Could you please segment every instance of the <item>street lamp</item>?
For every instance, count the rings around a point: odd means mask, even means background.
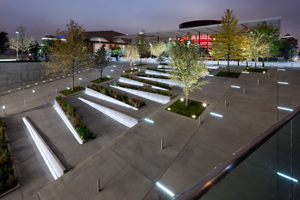
[[[14,32],[17,34],[17,62],[18,60],[18,36],[19,32],[17,31]]]

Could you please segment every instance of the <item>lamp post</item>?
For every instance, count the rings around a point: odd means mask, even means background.
[[[152,46],[151,42],[149,42],[150,44],[150,57],[152,60]]]
[[[17,62],[18,60],[18,36],[19,32],[17,31],[14,32],[17,34]]]
[[[101,39],[99,39],[99,46],[98,50],[101,49]]]

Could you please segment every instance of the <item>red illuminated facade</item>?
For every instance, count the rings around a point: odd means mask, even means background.
[[[209,35],[200,35],[200,37],[199,39],[199,35],[192,35],[191,38],[191,40],[195,42],[197,44],[201,44],[199,45],[203,48],[208,48],[210,49],[213,44],[212,42],[213,38]],[[181,38],[184,39],[186,39],[186,37]]]

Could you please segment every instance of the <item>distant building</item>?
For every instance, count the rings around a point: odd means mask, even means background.
[[[124,36],[126,35],[115,31],[89,31],[85,33],[89,34],[88,35],[88,37],[93,47],[93,51],[96,51],[101,48],[102,45],[105,45],[106,49],[109,50],[110,46],[113,47],[116,45],[119,45],[122,50],[124,50],[129,42],[129,39],[117,38],[114,37],[119,36]]]
[[[282,40],[284,40],[290,44],[296,49],[298,49],[298,39],[296,39],[292,36],[289,34],[284,35],[281,39]]]

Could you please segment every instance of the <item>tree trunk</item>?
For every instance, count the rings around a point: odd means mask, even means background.
[[[130,60],[130,70],[134,70],[132,68],[132,60]]]
[[[218,66],[219,64],[219,59],[218,61]]]
[[[228,59],[227,70],[228,76],[229,74],[229,61],[230,63],[229,59],[230,61],[230,56],[228,54]]]
[[[265,67],[264,58],[262,61],[262,67]]]
[[[246,61],[246,67],[248,67],[248,61]]]
[[[140,64],[142,64],[142,58],[140,58]]]
[[[257,60],[257,59],[255,59],[255,68],[256,70]]]
[[[23,50],[22,52],[22,62],[23,60]]]
[[[102,77],[103,69],[100,69],[100,79],[104,78]]]
[[[240,62],[238,59],[238,65],[239,67],[239,62]]]
[[[75,74],[74,76],[75,71],[75,67],[73,67],[72,70],[72,92],[74,89],[74,84]]]

